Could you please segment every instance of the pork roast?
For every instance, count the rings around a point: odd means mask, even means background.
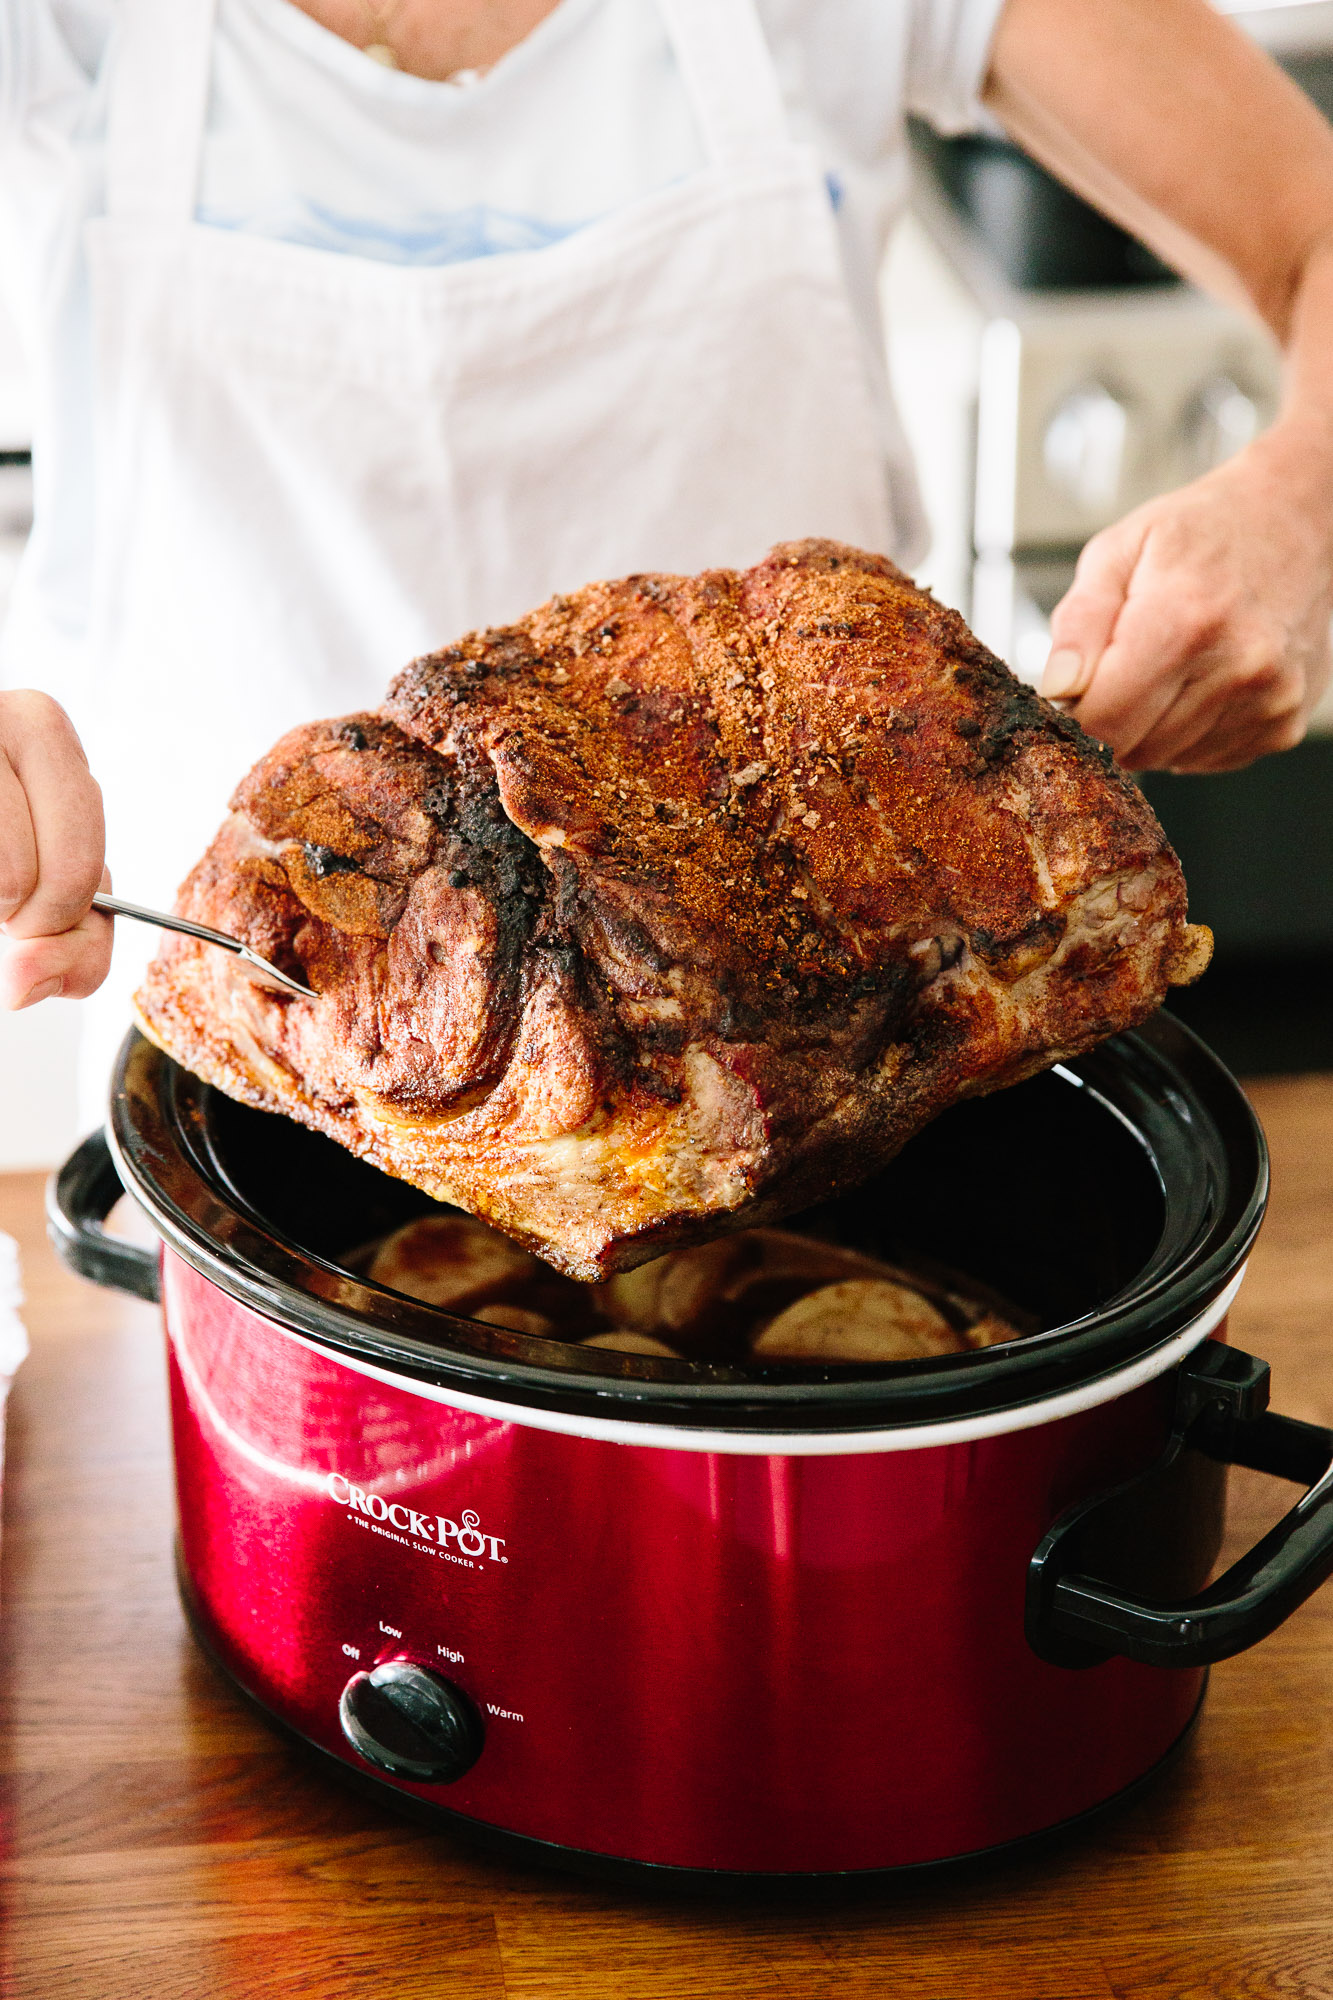
[[[554,599],[514,626],[475,634],[406,668],[380,710],[294,729],[244,779],[218,837],[182,888],[178,910],[243,938],[317,989],[313,1002],[267,986],[231,956],[177,937],[164,944],[137,999],[143,1028],[168,1053],[237,1099],[298,1118],[388,1171],[499,1226],[569,1275],[596,1279],[687,1242],[784,1215],[868,1175],[949,1103],[1006,1085],[1142,1019],[1207,961],[1208,933],[1187,923],[1182,872],[1143,796],[1094,741],[1020,683],[965,628],[885,559],[823,540],[780,546],[751,571],[631,577]]]

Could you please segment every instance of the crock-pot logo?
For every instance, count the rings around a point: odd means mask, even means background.
[[[372,1523],[383,1524],[381,1532],[393,1530],[434,1547],[438,1553],[454,1560],[509,1562],[504,1552],[505,1539],[481,1532],[479,1514],[469,1509],[463,1511],[459,1520],[418,1511],[399,1502],[389,1502],[381,1495],[358,1486],[336,1471],[327,1476],[326,1489],[331,1499],[366,1517]]]

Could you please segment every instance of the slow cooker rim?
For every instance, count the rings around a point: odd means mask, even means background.
[[[612,1404],[621,1417],[674,1426],[773,1431],[887,1428],[1001,1411],[1113,1373],[1128,1360],[1165,1344],[1217,1296],[1243,1263],[1263,1216],[1267,1192],[1267,1152],[1261,1129],[1239,1087],[1205,1045],[1179,1022],[1159,1016],[1145,1028],[1116,1039],[1128,1053],[1171,1064],[1156,1045],[1166,1040],[1222,1091],[1253,1149],[1253,1185],[1222,1239],[1166,1276],[1138,1289],[1132,1284],[1088,1316],[1011,1344],[935,1360],[862,1369],[853,1377],[834,1369],[783,1369],[781,1379],[756,1379],[756,1372],[658,1360],[531,1339],[464,1319],[370,1285],[294,1244],[247,1207],[215,1166],[212,1174],[186,1124],[202,1129],[201,1084],[135,1030],[126,1039],[118,1066],[109,1136],[119,1173],[173,1251],[239,1304],[318,1343],[415,1379],[504,1402],[603,1417]],[[260,1239],[269,1268],[247,1264],[236,1246],[246,1236]],[[284,1264],[323,1279],[325,1290],[297,1283]],[[467,1343],[442,1350],[440,1335]],[[544,1349],[545,1365],[524,1350]],[[552,1348],[568,1359],[552,1367]]]

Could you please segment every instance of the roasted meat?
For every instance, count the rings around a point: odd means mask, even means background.
[[[406,668],[378,711],[295,729],[243,781],[216,841],[182,888],[180,911],[243,937],[318,990],[313,1002],[267,987],[226,955],[175,937],[163,947],[138,998],[143,1027],[170,1054],[235,1097],[300,1119],[401,1178],[491,1221],[569,1275],[597,1278],[688,1242],[784,1215],[872,1172],[950,1102],[1008,1084],[1143,1018],[1207,960],[1208,933],[1187,924],[1182,872],[1144,798],[1097,744],[1017,681],[948,613],[885,559],[819,541],[780,546],[750,572],[633,577],[554,599],[515,626],[475,634]]]

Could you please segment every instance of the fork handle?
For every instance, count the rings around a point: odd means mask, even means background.
[[[227,934],[170,913],[150,909],[98,891],[92,898],[92,907],[105,914],[125,917],[189,936],[224,948],[243,956],[248,949],[241,941]]]

